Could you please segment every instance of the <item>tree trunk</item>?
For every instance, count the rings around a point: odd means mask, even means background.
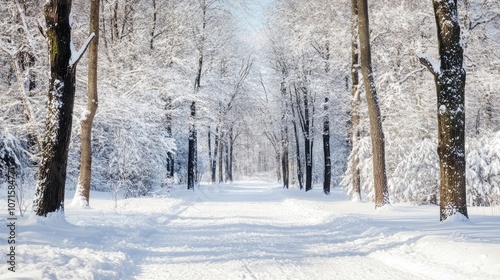
[[[188,165],[187,174],[188,176],[187,181],[187,185],[188,190],[190,189],[194,189],[196,179],[196,175],[197,156],[196,158],[197,150],[196,152],[197,146],[197,133],[195,124],[196,110],[196,106],[195,101],[192,101],[190,108],[190,121],[188,141]]]
[[[288,134],[288,127],[286,113],[287,107],[286,96],[287,92],[287,88],[285,83],[285,79],[284,77],[281,83],[282,106],[281,129],[281,164],[282,170],[283,188],[289,189],[289,154],[288,147],[289,143]],[[285,71],[283,76],[286,76]]]
[[[279,149],[280,148],[276,148],[275,154],[276,172],[278,182],[280,182],[282,178],[281,177],[281,155]]]
[[[436,63],[432,63],[428,56],[421,56],[420,61],[431,71],[435,79],[437,97],[438,139],[438,153],[440,160],[440,220],[444,221],[449,217],[459,213],[468,218],[466,199],[466,180],[465,173],[466,169],[465,152],[465,114],[464,101],[466,72],[463,68],[463,49],[461,45],[460,26],[458,20],[457,5],[456,1],[433,1],[437,29],[440,60],[439,70]]]
[[[301,160],[300,153],[300,144],[298,131],[297,126],[296,115],[295,110],[293,104],[291,107],[293,120],[292,121],[294,131],[295,141],[296,152],[297,170],[297,178],[299,183],[299,187],[301,191],[303,188],[303,176]],[[290,101],[292,101],[292,96],[290,92]]]
[[[152,0],[153,16],[153,25],[150,34],[151,38],[150,39],[150,49],[153,50],[154,48],[154,42],[155,34],[157,19],[157,13],[156,0]]]
[[[212,157],[211,168],[211,177],[212,183],[216,183],[216,179],[217,157],[219,146],[219,134],[218,136],[219,131],[219,127],[217,125],[216,130],[214,144],[213,159]]]
[[[380,111],[371,61],[371,51],[369,33],[368,7],[367,0],[358,0],[359,24],[360,59],[361,65],[361,70],[364,81],[370,121],[370,132],[372,144],[373,166],[375,201],[375,207],[378,208],[390,203],[387,185],[387,180],[385,166],[385,142]]]
[[[87,206],[89,205],[89,200],[91,180],[92,162],[92,146],[91,139],[92,127],[93,121],[98,105],[97,77],[99,25],[99,0],[91,0],[90,15],[90,33],[94,33],[95,37],[89,46],[88,79],[88,88],[87,111],[84,117],[81,121],[81,160],[79,181],[77,186],[77,190],[74,197],[79,196],[85,198]]]
[[[223,135],[221,135],[221,138],[219,142],[218,149],[219,149],[218,153],[218,174],[219,180],[218,178],[218,183],[223,183]]]
[[[326,195],[330,194],[331,174],[331,167],[330,136],[329,119],[328,114],[328,105],[329,99],[325,97],[325,101],[324,108],[325,114],[323,122],[323,140],[324,162],[324,173],[323,190]]]
[[[311,146],[312,148],[311,139],[311,134],[309,105],[309,101],[308,90],[304,87],[302,87],[303,94],[304,110],[304,146],[306,165],[306,173],[305,190],[306,192],[312,189],[312,166],[313,168],[312,159],[312,153]]]
[[[289,189],[289,162],[288,141],[288,128],[285,123],[284,125],[282,136],[282,158],[281,162],[282,166],[283,188]]]
[[[118,19],[118,7],[119,1],[116,1],[115,4],[113,11],[113,16],[111,22],[111,30],[112,28],[111,37],[112,41],[118,41],[119,39]]]
[[[227,140],[225,145],[224,146],[224,150],[225,156],[224,154],[224,159],[225,165],[224,163],[225,170],[224,174],[225,174],[224,178],[224,182],[228,182],[229,178],[229,150],[228,145],[229,147],[229,141]]]
[[[193,189],[198,176],[197,171],[197,141],[196,118],[196,102],[193,100],[190,107],[190,122],[188,144],[188,153],[187,184],[188,189]],[[203,66],[204,52],[204,33],[206,25],[206,8],[204,0],[199,4],[202,11],[203,16],[202,20],[201,41],[198,46],[198,67],[194,85],[194,92],[195,94],[200,90],[201,86],[201,79]]]
[[[359,165],[359,152],[360,130],[360,120],[359,109],[361,100],[360,99],[359,71],[360,65],[359,65],[358,28],[358,13],[357,0],[351,0],[351,30],[352,57],[351,66],[352,91],[351,126],[351,135],[350,139],[353,150],[351,151],[352,157],[352,167],[351,174],[352,172],[353,196],[357,196],[358,199],[361,199],[361,185]]]
[[[48,108],[45,127],[46,127],[42,148],[42,155],[35,195],[34,210],[38,216],[46,216],[49,212],[64,211],[64,200],[68,152],[71,134],[73,108],[75,93],[75,81],[76,65],[80,57],[72,57],[71,46],[71,28],[69,22],[69,18],[71,10],[71,1],[63,0],[45,1],[44,8],[47,29],[45,33],[47,38],[50,62],[50,76],[48,98]]]
[[[235,139],[233,133],[233,127],[232,125],[230,129],[229,142],[229,165],[228,170],[229,178],[228,178],[231,183],[233,180],[233,163],[234,157],[233,150]]]
[[[172,100],[169,96],[166,101],[166,126],[167,136],[171,138],[172,138],[172,121],[173,123],[172,114],[172,109],[173,111],[172,104]],[[171,152],[167,152],[167,178],[173,178],[174,176],[174,154]]]

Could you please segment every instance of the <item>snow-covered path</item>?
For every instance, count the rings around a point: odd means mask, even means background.
[[[378,210],[373,210],[373,204],[348,201],[344,193],[336,189],[327,197],[318,189],[305,193],[296,189],[283,190],[274,183],[251,181],[228,185],[202,185],[193,192],[179,187],[168,195],[160,193],[156,196],[119,200],[116,208],[111,194],[94,192],[91,199],[92,209],[66,209],[65,219],[56,216],[46,219],[30,217],[19,222],[17,246],[17,272],[5,273],[7,266],[0,263],[0,279],[72,279],[308,279],[500,279],[500,217],[494,208],[469,208],[471,222],[452,221],[442,224],[438,223],[438,208],[434,206],[415,206],[398,204]]]
[[[424,279],[423,275],[408,273],[402,268],[392,267],[375,258],[368,256],[372,249],[357,235],[352,236],[355,231],[362,233],[365,226],[355,224],[359,221],[348,215],[337,216],[333,213],[321,209],[314,201],[287,199],[282,190],[272,189],[267,185],[246,183],[234,186],[208,186],[197,195],[194,203],[184,208],[173,217],[158,224],[165,229],[151,237],[151,254],[144,257],[139,279],[366,279],[370,275],[376,279]]]

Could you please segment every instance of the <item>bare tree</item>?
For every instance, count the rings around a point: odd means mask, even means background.
[[[90,28],[89,32],[95,34],[95,37],[89,45],[88,79],[88,90],[87,107],[85,112],[81,121],[81,159],[79,180],[75,197],[79,196],[85,198],[87,206],[89,205],[90,188],[92,168],[92,146],[91,142],[92,136],[92,128],[93,120],[97,110],[98,104],[97,77],[97,66],[99,34],[99,0],[91,0],[90,15]]]
[[[79,52],[72,51],[71,40],[71,29],[69,21],[71,6],[71,0],[51,0],[44,3],[44,11],[46,22],[45,36],[47,36],[50,62],[50,75],[48,98],[48,109],[46,121],[46,128],[42,148],[42,156],[36,189],[34,205],[35,211],[38,216],[45,216],[49,213],[64,210],[64,199],[68,153],[71,134],[72,118],[75,90],[76,65],[93,37],[93,33]]]
[[[359,49],[358,42],[359,38],[358,33],[358,11],[357,0],[351,0],[351,74],[352,86],[351,93],[352,91],[351,124],[351,135],[350,139],[352,149],[351,153],[352,159],[352,182],[354,195],[361,199],[361,185],[359,165],[359,149],[358,145],[360,137],[360,117],[359,113],[360,99],[359,68]]]
[[[196,102],[193,100],[190,107],[190,122],[189,126],[188,149],[188,153],[187,184],[188,189],[194,189],[194,185],[197,177],[197,143],[196,116]],[[196,94],[201,88],[201,81],[203,65],[204,55],[205,34],[204,33],[206,26],[206,22],[207,20],[206,15],[208,7],[204,0],[199,2],[202,15],[200,34],[200,39],[197,46],[198,52],[198,63],[197,74],[195,79],[194,90]]]
[[[457,1],[440,1],[434,0],[433,4],[437,29],[440,62],[435,62],[429,55],[419,54],[420,61],[434,75],[437,97],[438,139],[438,153],[440,161],[440,221],[445,220],[449,217],[459,213],[468,218],[466,202],[465,151],[465,116],[464,99],[466,72],[463,66],[463,49],[461,42],[460,27],[457,10]]]
[[[330,125],[328,112],[328,108],[329,98],[325,97],[324,107],[324,111],[325,115],[323,121],[323,141],[324,163],[324,172],[323,191],[326,195],[330,194],[331,174],[331,163],[330,140]]]
[[[370,123],[370,130],[372,146],[373,164],[374,187],[375,197],[375,207],[378,208],[390,203],[387,185],[387,179],[385,165],[385,143],[381,116],[375,82],[373,74],[371,58],[371,51],[369,31],[368,5],[367,0],[357,0],[359,21],[358,27],[359,33],[360,53],[361,71],[363,76],[366,93]]]

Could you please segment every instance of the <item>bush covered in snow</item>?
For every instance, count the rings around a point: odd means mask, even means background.
[[[439,159],[437,153],[437,142],[427,138],[411,146],[407,155],[403,153],[399,154],[401,159],[392,172],[388,173],[388,185],[392,202],[406,202],[418,204],[435,204],[439,202]],[[500,205],[500,132],[496,132],[466,139],[466,173],[468,206],[489,206]],[[373,179],[371,155],[371,150],[368,137],[363,137],[359,144],[361,184],[362,191],[367,200],[373,201]],[[349,159],[349,166],[341,184],[352,194],[352,158]]]
[[[35,177],[36,170],[35,165],[28,156],[29,154],[26,149],[27,145],[8,132],[2,131],[0,134],[0,187],[5,189],[9,185],[14,185],[16,205],[20,215],[23,215],[26,210],[29,206],[34,193]]]
[[[500,132],[496,132],[480,136],[469,140],[466,147],[467,171],[467,196],[469,205],[480,206],[500,205]]]
[[[415,145],[408,155],[404,155],[389,179],[388,185],[391,196],[394,201],[409,202],[420,204],[437,204],[439,196],[439,161],[437,151],[437,143],[429,139],[425,139]]]

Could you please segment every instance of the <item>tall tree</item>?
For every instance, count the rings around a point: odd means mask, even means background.
[[[375,207],[378,208],[390,203],[387,185],[387,178],[385,164],[385,141],[382,126],[382,122],[375,82],[373,74],[371,56],[371,50],[369,32],[369,28],[368,5],[367,0],[358,0],[357,3],[359,20],[358,27],[359,32],[360,54],[361,70],[363,77],[365,87],[370,123],[370,132],[372,145],[373,165],[374,186],[375,198]]]
[[[330,194],[331,174],[331,167],[330,136],[330,126],[328,112],[328,104],[329,100],[326,96],[324,106],[324,112],[325,114],[323,122],[323,140],[324,162],[324,171],[323,190],[326,195]]]
[[[287,96],[286,75],[286,71],[283,71],[283,79],[281,83],[281,98],[282,104],[281,108],[282,112],[281,121],[281,160],[283,183],[283,188],[289,189],[289,153],[288,148],[289,144],[288,131],[287,112],[288,108],[287,103]]]
[[[457,9],[457,1],[434,0],[433,5],[437,29],[438,44],[440,60],[436,63],[429,55],[419,54],[420,62],[427,67],[434,77],[436,87],[437,99],[438,135],[438,153],[440,161],[440,220],[442,221],[458,213],[468,218],[466,202],[466,181],[465,170],[466,166],[465,155],[465,115],[464,100],[466,72],[463,66],[463,48],[461,42],[460,27]]]
[[[89,203],[92,163],[92,146],[91,142],[92,136],[92,123],[97,110],[98,104],[97,77],[97,66],[99,34],[99,0],[91,0],[90,13],[90,28],[89,33],[95,35],[95,37],[89,45],[88,78],[88,89],[87,108],[85,112],[84,117],[81,121],[81,155],[80,174],[75,198],[78,196],[86,198],[85,199],[87,207]]]
[[[360,117],[359,113],[360,99],[359,68],[359,49],[358,42],[359,38],[358,33],[359,32],[358,25],[358,11],[357,0],[351,0],[351,74],[352,86],[351,93],[352,91],[351,122],[350,141],[352,149],[351,153],[352,161],[352,186],[354,194],[359,200],[361,197],[361,185],[359,165],[359,153],[360,125]]]
[[[194,185],[196,180],[197,174],[197,141],[196,118],[196,104],[195,100],[192,100],[190,108],[190,122],[189,126],[188,147],[187,189],[194,189]],[[207,22],[206,14],[208,7],[204,0],[199,3],[202,15],[201,29],[199,30],[200,36],[197,46],[198,52],[198,59],[197,72],[195,80],[194,88],[195,94],[199,91],[201,87],[201,79],[203,66],[204,52],[205,36],[204,32],[206,27],[206,20]]]
[[[79,52],[72,52],[71,33],[69,18],[71,10],[71,0],[47,0],[44,5],[44,12],[46,23],[45,37],[47,36],[50,64],[50,74],[48,98],[48,106],[42,150],[42,155],[35,195],[34,210],[38,216],[45,216],[49,213],[64,210],[64,199],[68,150],[70,141],[75,90],[76,65],[93,36],[92,34]]]

